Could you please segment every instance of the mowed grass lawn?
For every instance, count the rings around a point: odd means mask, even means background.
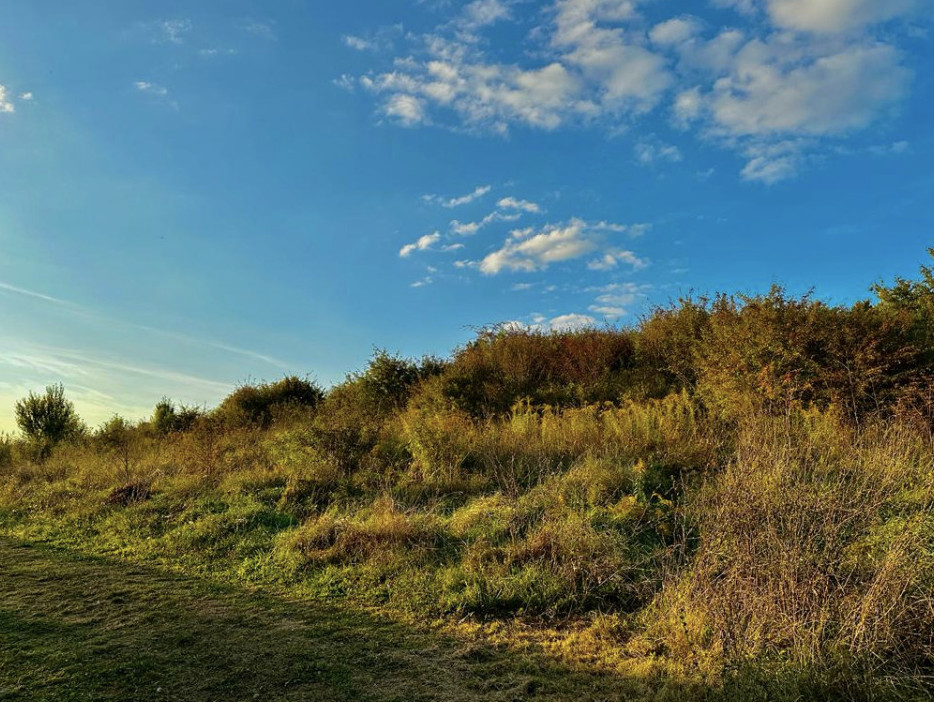
[[[616,676],[569,669],[534,656],[488,648],[419,631],[376,615],[325,602],[301,601],[200,581],[160,570],[75,553],[46,546],[0,539],[0,700],[304,700],[322,702],[333,700],[508,700],[541,699],[608,700],[642,698],[646,686]]]

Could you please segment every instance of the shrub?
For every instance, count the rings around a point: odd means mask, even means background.
[[[829,415],[797,419],[790,427],[775,419],[757,419],[743,429],[737,456],[721,477],[695,496],[688,505],[689,519],[700,536],[695,560],[666,591],[670,646],[705,651],[734,662],[776,654],[828,666],[849,658],[851,663],[873,667],[897,665],[929,670],[934,664],[934,558],[931,548],[934,526],[929,507],[934,497],[929,471],[931,449],[903,432],[872,428],[857,434]]]
[[[96,432],[95,439],[102,445],[105,450],[115,456],[121,463],[125,477],[128,479],[130,474],[131,452],[131,445],[134,439],[133,433],[134,429],[126,420],[116,414]]]
[[[527,398],[533,404],[576,406],[589,402],[616,401],[632,383],[631,373],[635,360],[634,334],[628,331],[590,330],[575,332],[543,332],[500,327],[479,332],[477,338],[458,351],[440,376],[444,395],[460,409],[476,417],[490,417],[505,414],[519,401]]]
[[[164,396],[156,406],[151,421],[152,428],[157,435],[165,436],[171,433],[189,431],[204,414],[200,408],[183,405],[177,408],[173,402]]]
[[[73,403],[65,398],[64,387],[60,384],[47,386],[44,395],[37,395],[31,392],[27,397],[18,401],[15,406],[17,424],[29,440],[35,444],[40,458],[46,459],[52,448],[63,441],[75,438],[83,434],[85,429],[75,410]]]
[[[324,393],[318,385],[306,379],[302,379],[295,376],[288,376],[276,382],[253,385],[243,385],[226,397],[216,411],[217,416],[227,424],[234,427],[253,426],[267,427],[275,420],[276,411],[288,408],[315,409],[324,398]]]

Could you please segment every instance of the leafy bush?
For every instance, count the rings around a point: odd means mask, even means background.
[[[233,427],[254,426],[267,427],[273,422],[277,411],[292,409],[314,410],[324,400],[324,393],[318,385],[311,381],[293,376],[288,376],[276,382],[253,385],[243,385],[225,398],[215,412],[221,420]]]
[[[590,402],[617,401],[631,384],[631,374],[635,361],[634,333],[628,331],[596,330],[545,333],[537,331],[496,328],[480,332],[477,338],[458,351],[441,375],[441,391],[455,406],[476,417],[499,416],[508,412],[519,400],[528,399],[533,404],[575,406]]]
[[[204,414],[200,408],[183,405],[177,408],[173,402],[164,396],[156,406],[151,421],[152,428],[157,435],[165,436],[171,433],[189,431]]]
[[[73,403],[65,398],[64,387],[60,384],[47,386],[44,395],[37,395],[31,392],[27,397],[18,401],[15,406],[15,411],[17,424],[29,440],[37,447],[39,457],[45,459],[53,447],[64,441],[81,436],[86,431],[75,410]]]

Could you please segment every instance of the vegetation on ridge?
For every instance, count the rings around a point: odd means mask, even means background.
[[[448,359],[408,360],[379,350],[366,369],[326,392],[310,381],[292,377],[277,382],[242,386],[210,412],[160,402],[151,420],[132,425],[117,417],[97,431],[77,430],[54,439],[31,421],[21,437],[0,441],[0,528],[6,533],[238,582],[273,585],[307,597],[341,598],[414,618],[431,617],[516,644],[524,638],[566,663],[661,680],[704,682],[705,695],[739,699],[923,699],[930,694],[934,655],[934,273],[923,266],[920,280],[874,286],[877,299],[843,307],[773,289],[767,295],[685,299],[650,314],[633,329],[595,329],[559,333],[503,328],[485,330]],[[23,407],[42,408],[43,398],[32,395]]]

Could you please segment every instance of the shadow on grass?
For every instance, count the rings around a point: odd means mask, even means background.
[[[829,679],[826,671],[807,671],[754,665],[720,687],[637,678],[572,668],[541,655],[485,648],[427,632],[337,603],[295,600],[44,545],[0,538],[0,700],[164,700],[200,702],[210,700],[378,701],[545,700],[657,702],[703,700],[757,701],[930,699],[927,692],[878,694],[878,688],[845,674]]]
[[[305,700],[319,702],[334,700],[476,700],[571,699],[578,700],[645,699],[653,697],[646,683],[605,674],[570,669],[539,657],[487,650],[423,632],[375,615],[328,603],[296,601],[172,574],[164,571],[32,544],[0,540],[0,700]]]

